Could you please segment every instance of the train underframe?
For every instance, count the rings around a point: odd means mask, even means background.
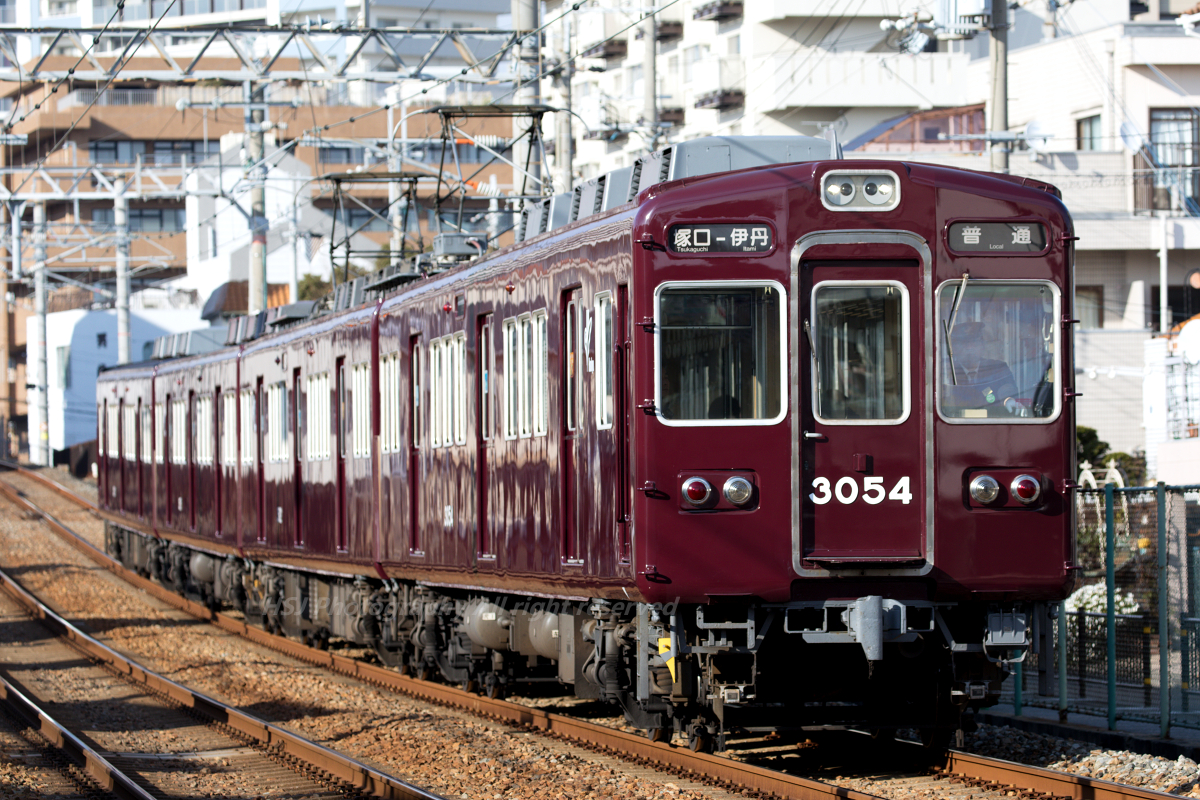
[[[373,648],[381,662],[425,679],[439,679],[498,698],[521,685],[559,686],[578,697],[620,705],[628,722],[659,741],[678,736],[697,750],[723,749],[730,733],[852,728],[888,736],[900,729],[916,729],[930,748],[941,748],[963,724],[963,711],[994,705],[1011,665],[1030,651],[1031,606],[901,601],[875,596],[842,601],[811,601],[775,604],[734,602],[666,607],[631,602],[559,600],[434,587],[408,582],[336,576],[210,553],[106,523],[106,548],[122,564],[210,607],[232,607],[269,630],[324,648],[333,637]]]

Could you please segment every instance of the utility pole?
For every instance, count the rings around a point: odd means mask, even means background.
[[[557,158],[563,182],[563,191],[571,191],[573,187],[573,151],[572,86],[574,71],[571,43],[571,15],[564,13],[561,23],[561,62],[559,76],[561,83],[564,111],[556,113],[558,120],[556,150]]]
[[[298,190],[293,195],[293,205],[291,223],[292,270],[289,288],[289,298],[291,303],[299,302],[299,275],[298,242],[300,237],[298,221]]]
[[[643,62],[643,73],[645,85],[644,100],[644,124],[649,128],[648,147],[650,151],[656,150],[658,131],[656,64],[657,49],[656,44],[656,18],[654,14],[654,0],[649,0],[647,16],[644,23],[644,40],[645,48]]]
[[[1009,172],[1009,158],[1010,142],[1003,139],[1008,130],[1007,57],[1008,0],[990,0],[990,21],[991,43],[990,54],[992,78],[991,117],[990,131],[1001,136],[1000,140],[993,140],[991,152],[991,167],[994,172],[1005,173]]]
[[[36,383],[39,429],[36,433],[36,442],[31,435],[30,448],[30,463],[49,467],[51,461],[49,443],[47,300],[45,202],[37,202],[33,208],[34,237],[36,270],[35,275],[35,309],[37,320],[38,353],[36,371]]]
[[[264,153],[263,123],[264,119],[264,89],[260,86],[256,88],[250,80],[243,83],[246,106],[245,117],[247,165],[251,167],[251,226],[252,238],[249,257],[249,286],[248,309],[251,315],[267,309],[266,252],[268,225],[265,213],[265,165],[261,164]]]
[[[519,86],[515,98],[516,105],[535,105],[540,103],[540,82],[538,69],[540,49],[539,34],[532,33],[539,28],[538,11],[541,0],[512,0],[511,7],[514,31],[528,34],[521,39],[518,47],[514,49],[516,56],[515,75]],[[541,180],[540,164],[535,161],[534,142],[531,135],[527,140],[522,140],[513,148],[514,162],[517,166],[528,171],[531,176]],[[513,117],[515,139],[522,133],[520,127],[530,128],[534,121],[532,117]],[[522,175],[520,182],[524,189],[521,194],[541,193],[541,184],[527,185],[528,178]]]
[[[129,247],[127,201],[125,186],[123,182],[117,186],[117,192],[114,198],[114,226],[117,239],[116,246],[116,301],[117,323],[118,364],[126,364],[131,362],[131,340],[129,298]]]
[[[388,181],[388,202],[390,230],[389,264],[394,267],[400,266],[403,249],[403,209],[400,202],[401,186],[399,179]],[[394,105],[391,101],[396,98],[394,94],[389,100],[387,108],[388,150],[388,171],[393,174],[399,174],[402,161],[397,155],[395,136]],[[402,120],[406,114],[406,106],[401,104],[400,111]]]

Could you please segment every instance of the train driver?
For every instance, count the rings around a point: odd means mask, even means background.
[[[1018,414],[1021,407],[1017,400],[1018,388],[1008,363],[993,357],[1001,355],[999,345],[993,346],[983,322],[959,322],[950,333],[949,359],[954,377],[945,376],[942,389],[946,396],[943,400],[943,408],[962,417],[1003,417]]]

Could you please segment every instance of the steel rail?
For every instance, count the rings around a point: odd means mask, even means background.
[[[313,648],[214,611],[134,573],[53,518],[5,481],[0,480],[0,493],[44,518],[58,534],[106,569],[162,601],[232,633],[302,661],[330,669],[386,689],[445,706],[466,710],[481,716],[560,737],[592,749],[736,787],[803,800],[833,797],[868,800],[872,795],[708,754],[698,753],[597,724],[512,703],[489,699],[454,687],[405,676],[393,670]],[[1038,791],[1056,798],[1076,800],[1165,800],[1176,795],[951,750],[940,773],[953,778],[1019,792]],[[78,505],[98,513],[96,506],[57,482],[23,466],[0,460],[0,466],[15,470]]]
[[[101,755],[41,708],[6,679],[0,676],[0,699],[13,711],[17,718],[22,719],[41,734],[44,739],[82,769],[101,788],[124,800],[154,800],[153,796],[136,784],[133,779],[115,767]]]
[[[301,761],[358,791],[393,800],[445,800],[440,796],[426,791],[299,735],[267,722],[164,677],[93,638],[60,616],[0,569],[0,588],[55,634],[88,656],[106,665],[119,674],[211,720],[249,737],[271,750]],[[24,717],[34,712],[42,721],[42,732],[56,744],[87,766],[88,770],[105,788],[132,792],[121,796],[136,800],[147,800],[151,797],[61,726],[53,721],[5,681],[6,699],[23,709]]]

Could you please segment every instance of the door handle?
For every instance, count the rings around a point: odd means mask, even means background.
[[[803,438],[807,440],[820,440],[826,438],[824,434],[818,432],[808,431],[803,431]]]

